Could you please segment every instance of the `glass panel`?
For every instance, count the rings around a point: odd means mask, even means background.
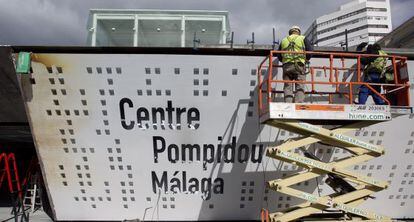
[[[185,26],[185,46],[188,47],[192,47],[194,43],[193,41],[194,39],[194,34],[196,31],[196,38],[200,40],[200,44],[219,44],[220,42],[221,36],[222,22],[220,21],[198,21],[188,20],[190,21],[186,21]]]
[[[147,46],[168,47],[181,47],[181,20],[138,20],[138,46]]]
[[[134,32],[133,27],[134,29],[134,20],[117,20],[101,19],[97,21],[97,29],[96,46],[133,46]]]

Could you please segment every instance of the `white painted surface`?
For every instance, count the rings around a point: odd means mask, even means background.
[[[52,206],[58,220],[116,220],[131,219],[160,220],[241,220],[258,219],[261,207],[276,211],[302,202],[265,189],[265,181],[296,172],[297,167],[264,157],[260,163],[251,162],[258,158],[260,147],[274,146],[295,135],[285,131],[259,125],[257,114],[257,96],[254,92],[257,84],[255,70],[262,58],[243,56],[163,55],[124,54],[35,54],[33,66],[35,84],[30,84],[29,76],[21,76],[21,82],[30,119],[31,126]],[[391,181],[391,188],[375,195],[375,200],[370,199],[361,207],[388,214],[393,217],[414,217],[412,209],[414,202],[414,174],[412,168],[414,164],[414,115],[397,118],[350,134],[365,141],[384,146],[387,152],[385,156],[353,168],[364,174],[369,174],[378,179]],[[171,124],[147,121],[140,127],[136,123],[131,131],[122,128],[119,104],[122,98],[129,98],[133,103],[133,107],[125,106],[126,122],[136,121],[136,112],[140,106],[149,109],[159,107],[165,110],[170,100],[175,109]],[[205,198],[209,193],[188,191],[191,176],[200,180],[204,178],[223,178],[223,192],[211,193],[211,199]],[[169,179],[176,178],[183,182],[183,171],[187,172],[187,187],[173,192],[156,188],[153,192],[152,174],[160,178],[165,171]],[[168,151],[158,153],[158,158],[154,158],[154,139],[163,137],[167,145],[177,144],[180,158],[174,162],[168,159]],[[318,146],[310,149],[325,161],[350,155],[337,148]],[[178,107],[199,109],[200,121],[193,121],[189,127],[186,123],[187,116],[182,115],[180,129],[175,116]],[[190,162],[188,152],[185,161],[182,157],[182,144],[198,144],[200,148],[200,160],[194,159]],[[225,163],[223,151],[226,144],[231,144],[235,140],[235,162]],[[318,194],[316,180],[298,186],[309,192]],[[216,159],[211,163],[207,162],[210,154],[204,144],[213,146]],[[331,189],[319,180],[322,195],[332,193]],[[238,161],[244,158],[245,150],[249,150],[248,161]],[[321,65],[321,59],[313,59],[312,63]],[[228,155],[232,153],[233,146],[227,146]],[[175,74],[175,67],[180,69],[179,74]],[[222,151],[217,151],[221,143]],[[52,67],[50,74],[47,67]],[[172,152],[175,146],[170,146]]]

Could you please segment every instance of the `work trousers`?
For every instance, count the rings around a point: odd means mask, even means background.
[[[295,83],[295,97],[293,94],[293,87],[294,83],[285,83],[284,86],[284,99],[286,103],[293,103],[291,102],[299,103],[303,103],[305,99],[305,84],[301,83]],[[291,80],[304,81],[306,80],[305,69],[305,65],[301,63],[286,63],[284,64],[283,65],[283,80]]]
[[[358,104],[365,104],[370,94],[372,96],[375,103],[375,104],[380,105],[384,105],[385,103],[383,99],[367,87],[368,86],[362,85],[359,89]],[[368,73],[369,76],[365,76],[365,82],[370,83],[381,83],[380,76],[380,75],[381,74],[373,72],[375,73]],[[372,88],[379,93],[381,93],[381,86],[377,85],[371,85]]]

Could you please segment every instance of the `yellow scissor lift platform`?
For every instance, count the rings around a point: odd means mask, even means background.
[[[385,154],[385,147],[369,143],[348,135],[347,133],[385,121],[391,121],[393,116],[407,114],[413,112],[409,106],[409,88],[408,80],[404,82],[400,77],[393,85],[387,85],[392,90],[401,90],[399,95],[406,95],[405,99],[400,97],[399,103],[393,105],[401,105],[401,107],[391,108],[389,100],[382,94],[376,92],[388,105],[359,105],[353,104],[353,94],[352,85],[366,85],[369,89],[369,84],[361,82],[338,82],[338,80],[331,80],[319,84],[343,85],[350,88],[345,96],[349,98],[349,104],[330,104],[332,94],[342,92],[326,92],[329,96],[328,104],[292,103],[273,102],[276,93],[275,83],[295,83],[295,81],[276,80],[263,76],[263,61],[258,68],[259,90],[259,114],[261,123],[298,134],[300,137],[287,140],[282,144],[276,147],[269,147],[265,153],[268,157],[299,166],[303,171],[281,178],[276,178],[267,182],[268,188],[275,191],[304,200],[303,203],[280,212],[269,213],[266,209],[262,209],[261,216],[263,221],[282,222],[299,220],[326,211],[336,210],[343,215],[340,219],[336,218],[324,219],[331,221],[357,220],[370,221],[392,221],[391,217],[357,207],[374,194],[389,187],[387,182],[349,170],[354,165],[374,159]],[[305,149],[314,143],[319,143],[348,150],[351,155],[347,157],[329,162],[324,162]],[[292,187],[293,185],[316,178],[321,176],[327,176],[327,184],[332,187],[335,192],[324,196],[315,195]],[[335,70],[333,66],[335,56],[341,59],[344,53],[332,53],[326,56],[330,57],[328,69]],[[278,52],[273,50],[266,59],[269,63],[267,73],[272,73],[273,63],[273,54]],[[404,66],[403,62],[397,64],[395,57],[392,64],[397,68]],[[345,54],[345,56],[355,56],[359,65],[361,55]],[[304,84],[317,84],[313,81],[303,81]],[[359,68],[356,72],[359,80],[361,74]],[[399,76],[399,72],[395,70],[395,76]],[[313,89],[312,93],[318,93]]]
[[[356,130],[379,122],[391,120],[390,106],[364,105],[337,105],[270,103],[270,108],[268,114],[261,117],[262,123],[292,132],[304,136],[298,139],[287,141],[281,145],[267,150],[266,156],[303,167],[304,171],[284,178],[268,181],[268,187],[273,190],[305,200],[306,202],[292,208],[296,210],[269,214],[270,221],[291,221],[331,208],[339,210],[372,220],[391,220],[388,217],[357,208],[365,199],[374,193],[387,188],[388,183],[346,169],[353,165],[368,161],[385,153],[383,147],[365,142],[345,134],[350,131]],[[334,194],[321,197],[292,188],[289,186],[299,183],[327,174],[332,174],[354,184],[355,190],[351,192],[341,195]],[[300,155],[294,152],[297,148],[306,147],[315,143],[321,143],[345,149],[353,154],[346,158],[327,163],[305,156]],[[333,128],[318,126],[320,125],[329,125]],[[338,123],[343,124],[339,128]]]

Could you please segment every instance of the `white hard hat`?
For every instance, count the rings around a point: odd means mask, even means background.
[[[289,29],[289,33],[290,33],[295,30],[297,30],[300,34],[301,32],[301,30],[299,26],[295,25],[293,26]]]

